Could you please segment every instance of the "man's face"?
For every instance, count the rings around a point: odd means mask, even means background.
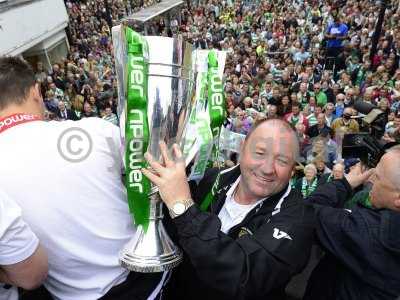
[[[328,104],[326,108],[326,115],[330,116],[333,112],[334,110],[335,109],[333,104]]]
[[[344,169],[343,165],[335,165],[333,168],[332,172],[333,174],[334,179],[342,179],[344,175]]]
[[[300,108],[297,106],[293,106],[292,108],[292,112],[294,115],[298,115],[300,111]]]
[[[274,122],[270,122],[259,125],[244,143],[242,149],[242,154],[240,159],[241,179],[241,183],[243,190],[250,200],[257,200],[277,193],[283,190],[290,180],[291,174],[295,161],[295,151],[296,147],[293,133]]]
[[[325,115],[321,113],[320,112],[317,116],[317,121],[320,126],[323,126],[325,123]]]
[[[353,90],[349,89],[350,90],[346,91],[346,95],[347,99],[349,99],[353,98],[354,94]]]
[[[58,107],[60,111],[64,111],[65,109],[65,105],[61,100],[58,104]]]
[[[305,170],[305,176],[308,181],[309,181],[313,180],[316,175],[316,173],[314,169],[312,168],[307,168],[309,169]]]
[[[307,85],[305,83],[301,83],[300,86],[300,90],[303,94],[304,93],[307,91]]]
[[[270,117],[275,117],[277,114],[277,106],[273,105],[271,105],[269,109],[268,114]]]
[[[375,171],[370,180],[373,184],[370,194],[371,203],[377,208],[394,208],[394,201],[399,200],[400,196],[399,187],[394,185],[393,181],[398,179],[400,175],[398,170],[394,167],[395,166],[391,162],[400,160],[399,152],[391,152],[384,155],[380,161],[375,169]]]

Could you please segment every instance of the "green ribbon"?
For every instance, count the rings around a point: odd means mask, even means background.
[[[213,134],[214,138],[219,137],[220,129],[226,117],[224,106],[224,99],[222,79],[218,76],[218,64],[217,53],[214,51],[210,51],[208,55],[208,101],[209,111],[211,122],[211,127]]]
[[[200,205],[200,210],[204,212],[207,211],[211,204],[214,202],[215,196],[216,193],[219,185],[221,174],[220,176],[220,172],[219,172],[215,181],[210,191],[206,196]]]
[[[127,106],[125,132],[125,158],[126,176],[125,181],[128,197],[129,209],[136,225],[141,225],[146,232],[149,222],[149,215],[150,205],[148,195],[151,188],[150,182],[142,173],[140,169],[146,167],[146,162],[144,158],[144,154],[147,150],[149,141],[149,127],[147,119],[148,59],[148,45],[146,40],[139,34],[127,27],[125,31],[127,46],[128,57],[127,94]]]
[[[207,90],[208,80],[208,72],[199,72],[197,77],[196,88],[196,102],[194,116],[191,120],[191,125],[195,132],[194,138],[196,139],[196,147],[193,149],[199,149],[191,171],[189,179],[199,182],[204,175],[210,156],[213,144],[213,137],[210,125],[210,118],[206,111]]]
[[[217,51],[211,50],[208,55],[208,106],[210,118],[211,122],[210,123],[214,141],[212,161],[217,161],[218,157],[218,146],[220,131],[222,125],[226,118],[225,104],[224,97],[222,80],[219,76],[218,71],[218,64]]]
[[[210,118],[210,124],[214,140],[213,145],[213,153],[211,158],[211,162],[219,162],[219,143],[220,129],[226,117],[226,112],[224,108],[225,101],[224,99],[222,79],[218,76],[218,62],[217,51],[211,50],[208,55],[208,107]],[[207,211],[210,206],[214,201],[220,180],[220,171],[210,191],[200,205],[200,209],[203,211]]]

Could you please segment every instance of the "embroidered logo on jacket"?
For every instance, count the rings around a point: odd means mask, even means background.
[[[291,240],[292,240],[291,235],[290,237],[287,233],[280,230],[276,228],[274,228],[273,238],[274,236],[274,238],[279,240],[280,239],[285,238]]]
[[[238,238],[239,238],[245,235],[253,235],[253,234],[249,229],[245,227],[241,227],[239,232],[238,234]]]

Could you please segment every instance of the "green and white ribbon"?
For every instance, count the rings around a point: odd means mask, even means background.
[[[126,141],[125,146],[125,159],[126,177],[125,181],[128,197],[129,208],[136,225],[141,225],[146,232],[149,222],[149,213],[150,205],[148,195],[151,188],[150,181],[141,173],[141,168],[146,167],[146,162],[144,158],[144,154],[147,150],[149,141],[149,127],[147,119],[147,110],[148,98],[147,94],[148,84],[148,44],[144,37],[127,27],[125,27],[125,34],[127,45],[128,66],[127,79],[127,104],[126,113],[125,136]]]
[[[212,147],[212,135],[210,127],[210,120],[206,112],[207,74],[208,73],[203,70],[198,70],[198,73],[196,83],[195,110],[193,113],[194,117],[191,120],[191,126],[194,131],[195,145],[192,149],[196,154],[196,156],[189,178],[198,182],[204,175],[210,155]],[[197,62],[198,57],[196,55],[196,63],[201,64],[201,61]]]
[[[226,117],[226,112],[224,108],[225,103],[224,98],[222,79],[219,75],[218,68],[218,57],[216,51],[212,50],[208,54],[208,110],[210,118],[210,125],[213,137],[213,152],[211,158],[211,162],[215,161],[219,163],[219,140],[221,127]],[[203,211],[207,211],[210,206],[215,200],[215,195],[218,189],[221,175],[219,171],[217,177],[210,191],[203,200],[199,208]]]
[[[196,137],[195,145],[190,148],[190,144],[194,145],[193,139],[187,139],[184,153],[193,158],[195,152],[197,154],[193,165],[191,174],[189,178],[198,182],[204,175],[205,171],[208,166],[211,155],[211,152],[214,148],[214,158],[210,161],[215,161],[217,157],[217,147],[220,128],[225,118],[223,91],[222,81],[219,75],[217,51],[199,50],[195,51],[196,63],[196,70],[198,74],[196,82],[196,109],[191,112],[189,128],[189,132],[193,132]]]
[[[196,122],[197,141],[199,148],[196,159],[191,172],[190,179],[197,181],[201,180],[204,175],[205,171],[207,167],[213,144],[212,143],[213,138],[212,133],[210,127],[210,122],[209,117],[205,111],[201,111],[197,113]]]
[[[220,129],[226,117],[226,113],[225,106],[224,97],[222,80],[219,75],[218,68],[218,58],[216,50],[211,50],[208,55],[208,109],[210,117],[210,124],[213,136],[213,151],[211,161],[218,161],[218,149],[219,143]]]

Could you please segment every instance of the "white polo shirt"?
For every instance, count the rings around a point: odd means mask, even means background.
[[[55,299],[70,300],[90,300],[97,299],[107,293],[110,288],[125,281],[129,272],[120,267],[118,261],[118,253],[134,234],[134,228],[128,207],[126,193],[121,177],[122,159],[120,153],[120,139],[119,128],[99,118],[87,118],[80,121],[49,122],[37,121],[18,125],[0,133],[0,164],[1,168],[0,177],[1,187],[21,206],[23,218],[37,235],[48,253],[49,263],[49,273],[45,286]],[[92,147],[88,157],[78,162],[68,161],[86,153]],[[91,142],[86,138],[85,132],[89,135]]]
[[[241,223],[245,218],[250,211],[257,206],[259,206],[262,202],[269,198],[263,198],[251,204],[245,205],[237,203],[234,198],[234,194],[236,189],[237,188],[241,178],[241,174],[227,192],[225,202],[218,215],[221,222],[221,231],[227,234],[231,228]],[[273,211],[272,216],[280,212],[281,206],[284,200],[289,194],[292,189],[289,184],[284,194],[278,202]]]
[[[12,265],[20,262],[32,256],[39,244],[39,242],[37,238],[26,223],[22,220],[20,207],[5,194],[4,192],[0,191],[0,266]],[[0,283],[0,300],[18,300],[18,293],[17,288],[13,287],[9,289],[5,289],[3,283]]]

